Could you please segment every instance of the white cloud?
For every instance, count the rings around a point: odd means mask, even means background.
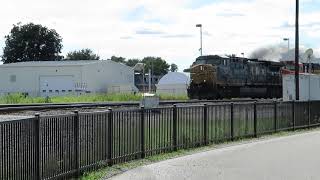
[[[4,37],[10,30],[14,24],[20,21],[24,23],[31,22],[39,23],[55,29],[63,38],[64,49],[62,53],[81,48],[91,48],[104,58],[108,58],[112,55],[141,58],[145,56],[161,56],[165,58],[171,63],[177,63],[181,69],[188,67],[199,54],[199,30],[194,25],[202,22],[204,31],[211,35],[204,35],[204,54],[239,54],[243,52],[247,55],[256,48],[267,45],[283,43],[281,38],[288,37],[294,42],[294,28],[281,27],[285,24],[294,25],[294,5],[291,0],[272,1],[268,0],[254,0],[250,1],[230,0],[216,2],[194,9],[189,7],[191,0],[139,0],[135,1],[121,0],[64,0],[30,0],[26,1],[18,0],[8,0],[0,2],[1,7],[0,16],[3,17],[0,23],[0,37]],[[306,25],[319,22],[320,14],[303,12],[300,20]],[[135,9],[143,6],[144,14],[138,19],[129,21],[125,17]],[[319,26],[313,26],[311,30],[307,26],[302,28],[306,35],[315,38],[319,38]],[[161,33],[149,34],[135,33],[140,30],[148,30]],[[0,46],[4,46],[4,39],[0,39]],[[312,0],[306,0],[301,3],[312,3]]]

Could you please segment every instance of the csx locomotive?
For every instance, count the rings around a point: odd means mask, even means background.
[[[232,98],[244,97],[259,98],[280,98],[282,95],[282,81],[280,69],[284,66],[283,62],[262,61],[257,59],[250,59],[232,56],[226,57],[215,55],[210,55],[208,56],[202,56],[198,57],[189,70],[190,72],[190,84],[188,88],[188,96],[192,99],[209,99]]]

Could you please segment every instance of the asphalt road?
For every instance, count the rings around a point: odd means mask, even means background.
[[[151,179],[162,180],[174,180],[187,179],[202,180],[206,179],[219,180],[316,180],[320,179],[320,131],[302,134],[259,141],[251,143],[232,146],[199,153],[178,158],[168,160],[130,170],[124,173],[111,178],[113,180],[147,180]]]

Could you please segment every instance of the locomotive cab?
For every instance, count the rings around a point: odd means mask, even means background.
[[[188,89],[188,93],[191,99],[213,99],[217,98],[217,94],[215,93],[214,88],[216,84],[216,66],[211,64],[197,64],[199,65],[195,65],[190,68],[190,81],[191,81]]]

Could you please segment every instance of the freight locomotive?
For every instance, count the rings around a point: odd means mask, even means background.
[[[280,98],[282,95],[282,87],[281,68],[285,66],[285,62],[279,62],[263,61],[256,59],[251,59],[232,56],[226,56],[211,55],[207,56],[202,56],[198,57],[189,70],[191,83],[188,88],[188,96],[192,99],[209,99],[232,98],[244,97],[259,98]]]

